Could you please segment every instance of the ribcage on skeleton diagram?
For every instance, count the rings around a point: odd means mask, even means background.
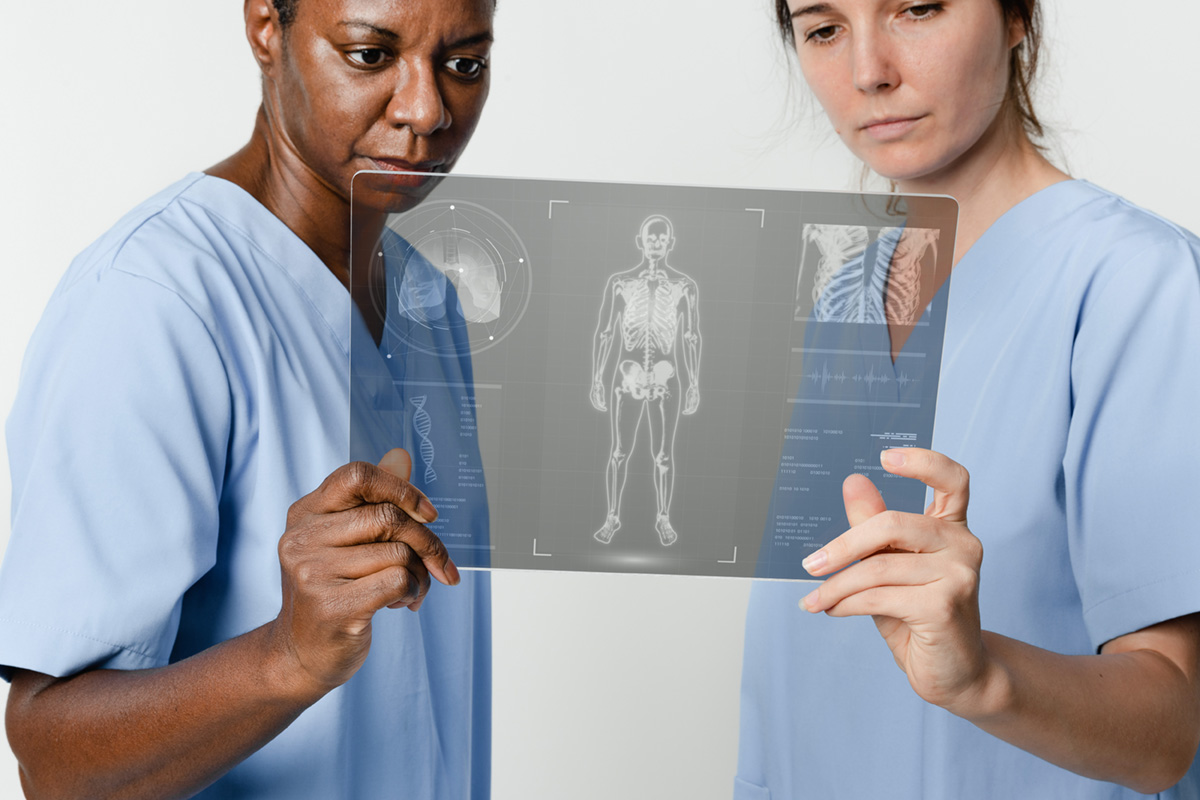
[[[652,346],[661,353],[671,353],[678,327],[678,303],[681,298],[682,286],[679,282],[655,282],[652,292],[650,282],[644,279],[624,281],[621,288],[626,304],[622,320],[622,333],[626,351]]]

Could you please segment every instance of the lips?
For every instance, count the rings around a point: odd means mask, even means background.
[[[403,172],[435,173],[440,171],[441,164],[433,161],[417,162],[411,162],[401,159],[378,157],[369,157],[371,161],[375,163],[380,170]]]
[[[376,170],[393,173],[393,176],[388,178],[389,182],[398,188],[403,187],[416,188],[421,186],[443,171],[442,163],[432,161],[418,162],[411,162],[401,159],[378,157],[367,157]]]
[[[887,141],[902,137],[915,127],[923,117],[919,116],[909,117],[892,116],[879,118],[869,121],[860,128],[871,137],[881,141]]]

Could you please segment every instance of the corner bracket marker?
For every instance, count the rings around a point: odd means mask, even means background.
[[[760,228],[765,227],[765,209],[761,208],[745,208],[744,211],[756,211],[760,213]]]
[[[734,546],[733,551],[733,558],[730,560],[718,560],[718,563],[729,564],[735,564],[737,560],[737,548],[738,547]]]
[[[552,554],[541,553],[537,552],[537,542],[536,537],[533,541],[533,550],[532,555],[540,557],[552,557]]]
[[[571,201],[565,200],[549,200],[548,203],[548,219],[552,219],[553,209],[553,205],[556,203],[568,204]]]

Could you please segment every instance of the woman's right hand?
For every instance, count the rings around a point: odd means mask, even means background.
[[[875,486],[861,474],[848,477],[843,488],[850,529],[804,561],[810,574],[831,576],[801,602],[805,610],[837,616],[871,615],[897,663],[907,674],[911,686],[923,699],[969,718],[985,703],[995,670],[982,638],[978,595],[983,546],[967,527],[969,477],[966,469],[941,453],[917,448],[906,448],[884,452],[881,463],[892,474],[918,479],[934,489],[934,499],[923,515],[888,510]]]
[[[282,608],[272,627],[272,639],[286,656],[302,693],[318,696],[345,682],[358,670],[369,652],[373,614],[384,607],[418,609],[430,585],[430,576],[449,586],[459,583],[459,574],[442,541],[426,527],[438,514],[427,498],[408,482],[412,460],[406,451],[394,448],[377,466],[362,462],[349,463],[332,473],[316,490],[297,501],[288,511],[287,528],[277,545],[282,574]]]

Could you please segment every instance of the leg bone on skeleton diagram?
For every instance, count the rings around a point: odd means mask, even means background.
[[[595,539],[607,545],[621,526],[620,509],[628,471],[628,459],[645,421],[654,465],[652,472],[656,502],[655,530],[662,545],[670,545],[679,538],[669,519],[674,483],[674,438],[680,415],[692,415],[698,407],[700,346],[696,284],[691,278],[667,264],[667,256],[675,242],[671,222],[661,215],[652,215],[643,222],[636,240],[644,258],[635,268],[615,274],[608,279],[593,351],[593,383],[590,397],[595,408],[610,414],[611,444],[605,471],[608,507],[604,524],[594,534]]]

